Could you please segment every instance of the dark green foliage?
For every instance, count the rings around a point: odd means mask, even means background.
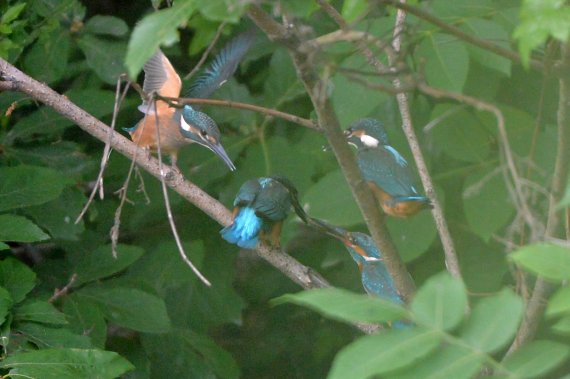
[[[96,197],[82,220],[75,222],[97,179],[103,145],[46,105],[18,92],[0,91],[0,376],[44,378],[343,378],[469,378],[492,371],[495,378],[558,378],[568,374],[570,350],[570,251],[564,244],[530,241],[529,230],[519,233],[520,219],[495,115],[447,98],[433,98],[412,89],[408,94],[416,132],[459,256],[464,283],[446,274],[442,246],[429,210],[406,220],[387,218],[390,234],[419,290],[406,308],[364,295],[358,269],[341,244],[302,225],[296,217],[286,219],[281,241],[286,252],[323,275],[337,288],[299,293],[299,287],[252,252],[240,250],[219,238],[221,226],[170,190],[174,218],[188,256],[213,284],[207,289],[182,261],[171,234],[158,181],[143,172],[132,179],[121,219],[119,243],[114,257],[109,235],[130,161],[113,152],[104,176],[104,198]],[[0,4],[0,56],[34,78],[45,83],[105,123],[111,124],[116,80],[125,72],[134,79],[159,45],[183,79],[194,68],[222,21],[227,23],[208,61],[234,36],[253,27],[244,1],[202,0],[150,1],[9,0]],[[525,67],[559,57],[559,44],[568,41],[570,7],[563,1],[437,0],[412,4],[473,36],[514,52],[517,45],[524,65],[468,43],[422,19],[408,14],[401,75],[420,78],[433,87],[475,97],[497,106],[502,113],[509,142],[527,199],[537,223],[545,225],[557,144],[558,78]],[[219,124],[226,150],[239,169],[231,174],[209,150],[192,145],[181,150],[178,165],[187,178],[230,208],[236,193],[245,180],[279,174],[291,179],[308,214],[355,231],[366,231],[360,212],[323,135],[284,120],[233,108],[206,106],[201,108]],[[391,142],[415,170],[414,160],[400,126],[402,121],[395,97],[372,87],[379,84],[390,87],[392,75],[377,76],[366,58],[346,41],[320,44],[321,55],[308,65],[325,79],[324,96],[329,96],[343,128],[363,116],[383,120]],[[250,103],[314,120],[315,113],[286,48],[258,31],[256,42],[233,78],[215,93],[215,98]],[[535,340],[504,359],[526,309],[515,268],[523,268],[530,289],[537,274],[557,285]],[[396,13],[394,8],[365,0],[329,1],[350,23],[351,28],[390,42]],[[280,8],[269,8],[277,2],[264,2],[271,15],[284,11],[301,31],[302,38],[315,39],[339,29],[314,1],[282,0]],[[130,89],[117,117],[116,129],[132,126],[141,119],[139,94]],[[414,324],[407,330],[386,329],[364,338],[351,322],[387,323],[403,318]],[[558,208],[561,216],[570,202],[570,186]],[[377,53],[379,61],[388,63],[384,53]],[[183,80],[183,94],[191,82]]]

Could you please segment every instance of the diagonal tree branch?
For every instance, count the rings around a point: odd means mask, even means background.
[[[394,279],[400,294],[408,301],[415,290],[414,284],[405,267],[391,239],[380,212],[370,190],[362,178],[354,157],[341,130],[335,111],[326,94],[326,83],[322,82],[314,69],[313,60],[318,54],[318,50],[295,35],[293,28],[286,28],[272,19],[267,13],[254,4],[248,12],[249,16],[259,28],[265,32],[270,39],[281,42],[288,48],[291,55],[299,77],[310,97],[317,115],[319,125],[323,130],[334,153],[367,225],[374,241],[382,252],[387,267]]]
[[[85,131],[99,140],[105,142],[109,141],[110,145],[114,150],[131,159],[134,155],[145,156],[145,151],[123,136],[113,131],[110,135],[108,126],[44,84],[37,81],[22,72],[4,60],[0,58],[0,89],[23,92],[50,107],[72,121]],[[183,177],[181,173],[171,169],[166,172],[161,172],[157,158],[150,157],[149,159],[138,160],[137,164],[158,179],[163,175],[168,186],[223,226],[229,225],[232,221],[231,212],[222,204],[195,185]],[[258,255],[282,272],[297,284],[306,289],[326,287],[330,286],[326,280],[318,273],[312,269],[303,265],[279,249],[260,244],[257,249]]]

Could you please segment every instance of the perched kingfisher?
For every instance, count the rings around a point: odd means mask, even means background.
[[[353,259],[357,264],[361,273],[361,280],[364,290],[370,295],[378,297],[395,303],[401,306],[405,304],[402,298],[398,292],[392,277],[383,262],[381,253],[370,236],[366,234],[358,232],[351,232],[318,219],[310,218],[308,223],[317,229],[341,241],[345,246]],[[401,328],[406,326],[403,322],[397,321],[392,325],[397,328]]]
[[[142,147],[157,151],[157,124],[160,132],[160,148],[162,153],[170,154],[172,164],[175,168],[179,149],[190,143],[197,143],[209,149],[219,156],[232,171],[236,169],[232,161],[227,154],[220,141],[220,131],[215,121],[205,113],[199,111],[196,106],[185,105],[182,109],[170,107],[166,102],[157,100],[155,106],[151,100],[143,102],[138,108],[146,116],[132,128],[125,128],[130,134],[133,141]],[[208,97],[231,77],[237,68],[239,63],[253,43],[255,36],[253,32],[247,32],[239,35],[228,43],[216,57],[211,65],[195,81],[191,86],[188,96],[196,98],[204,98]],[[166,56],[159,49],[144,65],[145,77],[143,87],[143,91],[150,96],[154,93],[164,97],[179,97],[181,90],[181,79]]]
[[[396,149],[389,144],[388,137],[381,122],[370,118],[365,118],[355,122],[344,132],[349,143],[356,146],[358,150],[357,155],[358,164],[364,179],[369,185],[384,212],[390,215],[403,218],[410,216],[423,209],[432,207],[430,199],[419,194],[412,180],[412,174],[407,162]]]
[[[297,190],[287,178],[280,176],[273,176],[252,179],[244,183],[238,192],[234,201],[233,220],[231,225],[222,229],[220,233],[225,240],[244,248],[252,249],[256,247],[259,238],[269,241],[271,245],[278,246],[283,223],[289,213],[291,206],[303,221],[307,223],[307,216],[299,203]]]

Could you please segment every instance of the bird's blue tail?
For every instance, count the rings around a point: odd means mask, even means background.
[[[257,245],[259,233],[263,225],[263,221],[255,215],[255,210],[251,208],[246,207],[240,209],[233,222],[231,225],[221,230],[220,233],[225,240],[244,248],[254,249]]]
[[[433,206],[430,199],[425,196],[418,195],[414,196],[397,196],[392,198],[391,201],[394,205],[401,202],[415,202],[422,203],[423,207],[426,208],[432,208]]]

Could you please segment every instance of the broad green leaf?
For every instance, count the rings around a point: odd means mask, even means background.
[[[304,88],[302,84],[297,77],[295,69],[287,50],[283,49],[277,49],[271,57],[269,64],[268,78],[264,83],[264,90],[266,94],[264,100],[264,105],[279,108],[284,102],[289,101],[305,93]]]
[[[552,326],[552,330],[558,334],[566,336],[570,336],[570,316],[566,316],[564,317],[563,317],[557,322]]]
[[[302,196],[302,203],[307,205],[309,214],[314,217],[326,220],[333,224],[341,226],[351,226],[362,222],[362,217],[350,191],[342,172],[338,170],[325,175]]]
[[[434,15],[451,23],[454,23],[458,21],[468,21],[476,17],[486,17],[497,11],[498,5],[488,0],[479,0],[476,2],[469,0],[454,0],[452,3],[445,0],[434,0],[429,6],[430,12]]]
[[[24,61],[25,72],[35,79],[50,84],[59,81],[66,73],[71,44],[71,38],[69,32],[62,28],[58,28],[48,33],[41,33],[39,41],[33,44],[30,50],[26,55]]]
[[[172,7],[158,11],[146,16],[135,26],[130,39],[125,60],[126,67],[131,78],[136,78],[145,63],[156,51],[160,44],[171,44],[178,40],[178,35],[177,28],[187,21],[196,9],[197,4],[195,0],[179,0],[174,3]]]
[[[328,375],[328,379],[342,379],[346,378],[357,379],[365,379],[407,366],[430,353],[440,345],[441,337],[438,332],[417,328],[402,330],[388,330],[375,335],[362,337],[341,350],[335,358],[331,370]]]
[[[426,282],[418,291],[413,299],[411,304],[412,318],[418,325],[425,325],[435,329],[450,330],[454,329],[463,319],[467,303],[467,298],[464,285],[461,280],[453,278],[446,272],[442,272],[430,278]]]
[[[173,378],[188,377],[208,377],[213,375],[225,379],[239,378],[239,368],[230,354],[218,346],[207,336],[198,334],[188,329],[176,329],[166,334],[144,335],[142,339],[143,346],[149,352],[153,360],[153,372],[160,372],[160,376]],[[168,362],[161,357],[165,356],[178,357],[176,360]]]
[[[64,314],[59,311],[50,303],[46,301],[34,300],[35,301],[26,302],[16,308],[14,315],[14,319],[17,321],[31,321],[41,323],[60,325],[67,324],[67,321]]]
[[[368,2],[365,0],[344,0],[342,8],[341,13],[347,22],[352,22],[356,20],[363,12],[367,10],[368,6]]]
[[[18,332],[20,335],[40,348],[76,348],[80,349],[87,348],[91,348],[92,344],[87,336],[74,333],[66,327],[53,327],[39,324],[35,322],[20,322],[13,327],[13,330]]]
[[[87,200],[86,196],[79,190],[75,188],[67,187],[63,191],[59,197],[53,200],[41,205],[26,208],[24,211],[26,215],[30,216],[37,224],[49,232],[52,238],[56,239],[71,240],[78,241],[80,234],[85,230],[83,220],[76,225],[75,221]]]
[[[31,221],[24,217],[10,214],[0,215],[0,240],[4,241],[21,242],[35,242],[49,239],[50,237]]]
[[[437,235],[437,231],[430,211],[424,211],[407,219],[401,219],[392,217],[387,219],[387,225],[393,240],[402,258],[405,262],[409,262],[417,258],[427,251]],[[437,193],[443,195],[443,190]]]
[[[327,288],[323,289],[316,289],[308,291],[303,291],[296,294],[286,294],[271,301],[275,304],[292,303],[307,307],[316,311],[327,317],[342,321],[351,322],[365,322],[370,323],[391,321],[401,319],[407,316],[406,311],[401,307],[392,302],[366,295],[357,294],[344,290],[336,288]]]
[[[137,289],[118,287],[114,288],[98,287],[87,287],[77,292],[78,295],[99,305],[105,314],[106,318],[121,326],[138,331],[150,333],[161,333],[170,330],[170,320],[163,300],[154,295]]]
[[[566,314],[570,315],[570,288],[569,286],[558,289],[554,295],[548,300],[548,306],[546,312],[546,316],[551,317]]]
[[[205,2],[201,2],[198,8],[199,12],[206,18],[215,21],[223,21],[237,23],[242,15],[245,7],[248,1],[219,0],[210,0]]]
[[[67,179],[55,171],[43,167],[23,166],[18,166],[14,167],[0,167],[0,211],[4,211],[12,209],[45,203],[58,197],[67,183]]]
[[[475,117],[477,116],[464,107],[452,104],[437,104],[432,112],[430,118],[439,121],[430,132],[436,145],[440,149],[446,154],[460,161],[475,162],[482,162],[488,157],[490,150],[489,136],[483,124]]]
[[[104,349],[107,335],[107,325],[105,321],[103,313],[97,305],[74,294],[67,296],[63,305],[63,310],[69,322],[69,329],[75,333],[89,337],[94,347]]]
[[[9,373],[10,377],[23,377],[49,379],[75,379],[84,378],[113,379],[118,377],[134,368],[132,364],[114,352],[97,350],[73,349],[45,349],[36,351],[23,353],[17,353],[5,359],[0,363],[0,367],[6,369],[11,369]]]
[[[477,172],[465,178],[463,194],[465,214],[471,228],[477,235],[487,242],[499,230],[505,226],[512,218],[515,212],[515,208],[511,201],[509,193],[506,187],[504,173],[500,170],[491,169],[481,172]]]
[[[286,2],[282,2],[281,5],[286,11],[292,15],[299,17],[307,17],[311,15],[315,11],[320,7],[316,2],[303,0],[287,0]]]
[[[570,356],[570,347],[560,343],[552,341],[543,340],[541,341],[533,341],[528,344],[523,346],[505,359],[504,364],[507,370],[521,378],[542,378],[546,374],[558,366]]]
[[[26,165],[39,166],[47,166],[68,177],[77,177],[98,164],[94,158],[83,152],[79,144],[69,141],[62,141],[46,145],[40,145],[36,147],[26,146],[22,148],[10,147],[10,153],[17,159]],[[80,193],[84,199],[86,198],[82,191],[78,189],[71,189],[70,192],[75,193]],[[69,158],[73,155],[73,159]],[[61,197],[65,197],[65,193]]]
[[[10,248],[10,246],[2,242],[0,242],[0,251],[3,250],[11,249]]]
[[[523,65],[528,68],[529,63],[532,50],[545,43],[547,39],[551,37],[565,43],[570,32],[570,8],[564,1],[554,0],[526,0],[522,2],[520,14],[520,22],[512,36],[519,41],[518,46]]]
[[[521,299],[509,289],[503,289],[501,292],[495,295],[481,300],[477,303],[461,333],[461,338],[476,350],[491,353],[495,352],[509,342],[514,336],[516,332],[523,315],[523,303]]]
[[[120,18],[112,16],[98,15],[93,15],[85,24],[83,31],[94,34],[108,35],[116,37],[121,37],[128,33],[128,25]]]
[[[74,271],[77,275],[76,286],[92,281],[110,276],[123,270],[129,266],[143,255],[144,251],[139,247],[124,245],[117,245],[117,258],[113,257],[110,244],[99,248],[91,253],[82,255],[76,263]]]
[[[85,55],[87,63],[104,82],[115,85],[120,75],[125,72],[123,64],[126,47],[126,42],[120,41],[115,41],[98,38],[88,34],[86,34],[77,40],[78,45]]]
[[[13,302],[10,294],[5,288],[1,287],[0,288],[0,325],[3,324],[6,319],[8,315]]]
[[[544,243],[529,245],[522,247],[509,255],[510,259],[528,271],[551,280],[556,281],[568,280],[570,277],[570,249],[556,245]]]
[[[370,116],[373,110],[385,103],[388,99],[388,95],[384,92],[366,87],[345,76],[344,74],[339,72],[333,76],[326,89],[327,93],[326,96],[332,96],[332,100],[334,107],[337,111],[337,117],[342,127],[345,128],[354,121],[364,117]],[[363,56],[359,54],[354,54],[341,63],[342,68],[365,71],[373,71],[371,66],[368,64]],[[367,81],[371,84],[376,84],[383,83],[381,77],[367,76]]]
[[[481,40],[485,40],[503,48],[509,50],[510,48],[510,39],[508,33],[497,23],[489,20],[478,18],[470,18],[463,21],[462,28],[471,34],[477,37]],[[483,49],[470,45],[466,45],[470,56],[480,64],[489,68],[497,71],[507,76],[510,76],[511,70],[511,61],[504,57]]]
[[[20,14],[26,6],[26,3],[21,3],[12,6],[7,9],[4,13],[0,19],[0,23],[4,24],[8,24],[17,19]]]
[[[0,262],[0,286],[8,290],[15,304],[21,302],[25,297],[36,285],[36,274],[28,266],[13,258],[8,258]]]
[[[418,48],[417,55],[418,59],[425,59],[425,76],[429,85],[446,90],[461,93],[466,80],[469,66],[469,62],[468,53],[464,43],[460,41],[455,37],[443,34],[436,33],[427,35]]]
[[[485,359],[484,355],[469,349],[463,346],[452,345],[448,345],[440,348],[433,354],[427,357],[416,364],[392,376],[389,376],[390,379],[424,379],[471,379],[479,370]]]

